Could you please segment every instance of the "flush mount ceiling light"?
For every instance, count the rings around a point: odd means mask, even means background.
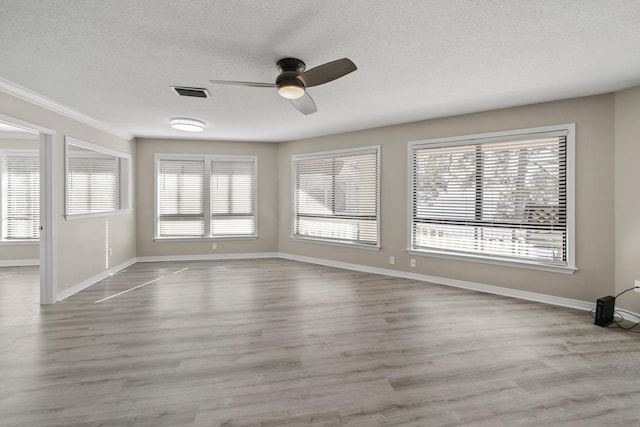
[[[170,123],[172,128],[178,130],[192,132],[200,132],[204,131],[205,123],[201,121],[196,119],[186,118],[171,118]]]

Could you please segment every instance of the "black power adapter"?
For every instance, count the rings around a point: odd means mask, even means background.
[[[611,296],[605,296],[597,300],[596,305],[595,319],[594,324],[602,327],[606,327],[614,322],[615,297]]]

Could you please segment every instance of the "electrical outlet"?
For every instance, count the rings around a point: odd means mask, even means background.
[[[634,285],[635,290],[634,288],[635,293],[636,292],[639,292],[640,294],[640,280],[635,280]]]
[[[217,245],[216,243],[212,243],[212,250],[217,250]]]
[[[410,267],[415,268],[416,266],[416,261],[415,259],[411,259],[410,262]]]
[[[390,256],[389,259],[389,264],[394,265],[395,263],[395,258],[394,256]]]
[[[108,253],[109,253],[109,256],[112,256],[113,254],[113,250],[110,246]]]

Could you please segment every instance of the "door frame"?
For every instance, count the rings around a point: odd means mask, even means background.
[[[55,165],[56,152],[55,133],[40,131],[40,165],[45,166],[40,168],[40,285],[40,304],[45,305],[57,303],[57,254],[55,250],[57,239],[56,230],[57,226],[54,213],[56,204],[54,195],[56,194]]]
[[[56,203],[55,196],[57,188],[55,169],[55,162],[57,151],[56,134],[54,130],[0,113],[0,121],[19,127],[39,133],[40,185],[40,242],[39,246],[40,268],[40,305],[54,304],[57,300],[57,258],[55,249],[57,244],[56,223],[55,219]]]

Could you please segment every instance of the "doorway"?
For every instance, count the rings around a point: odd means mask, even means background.
[[[36,125],[13,118],[0,115],[0,197],[0,265],[3,270],[0,275],[0,282],[5,281],[6,290],[12,301],[20,301],[28,303],[52,304],[56,302],[56,292],[53,255],[54,229],[53,212],[55,183],[53,177],[54,132]],[[24,290],[24,295],[20,295],[20,289]]]

